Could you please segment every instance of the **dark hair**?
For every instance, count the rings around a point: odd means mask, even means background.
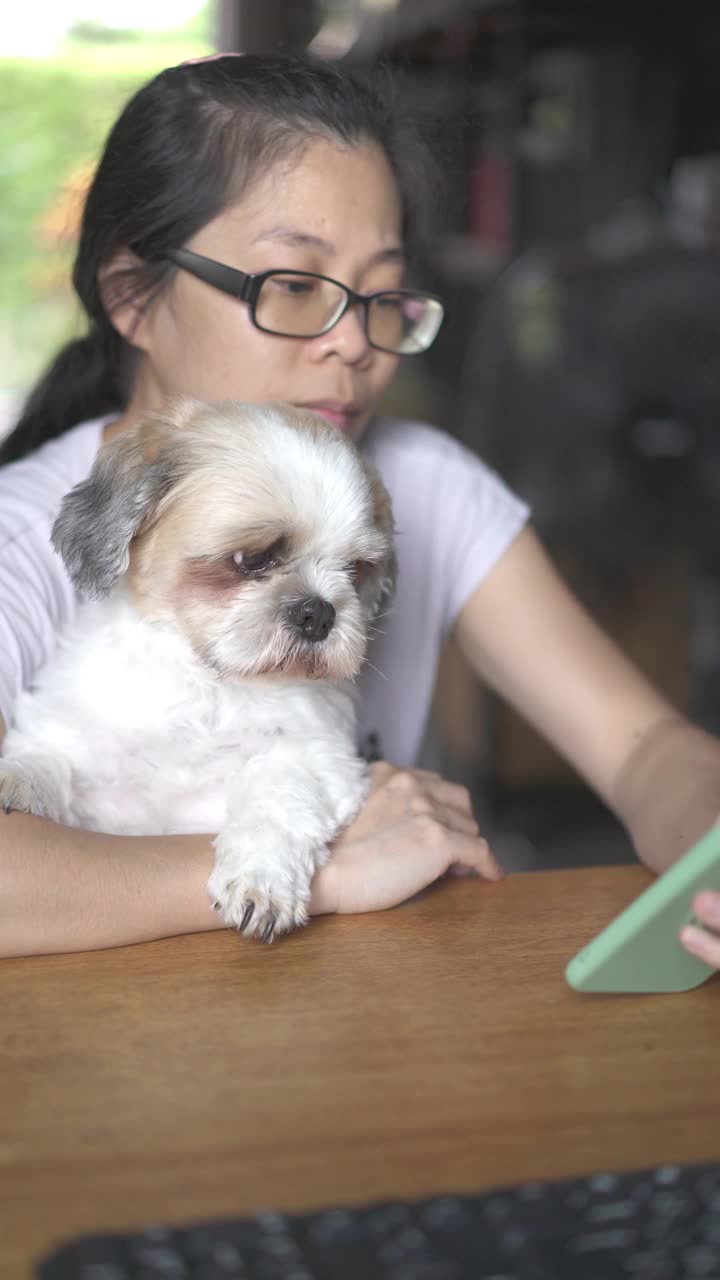
[[[89,320],[88,334],[65,345],[31,392],[14,429],[0,447],[0,463],[13,461],[86,419],[119,410],[126,406],[132,386],[134,350],[112,324],[108,313],[120,300],[152,301],[175,269],[165,261],[166,252],[179,247],[278,161],[296,155],[309,140],[323,136],[349,146],[368,139],[381,145],[396,177],[401,198],[406,244],[416,243],[423,206],[430,193],[428,155],[417,130],[396,114],[392,84],[376,74],[375,83],[328,63],[284,55],[232,55],[166,69],[132,96],[111,131],[86,200],[72,282]],[[101,295],[99,272],[120,249],[130,249],[139,261],[105,280],[105,301]]]

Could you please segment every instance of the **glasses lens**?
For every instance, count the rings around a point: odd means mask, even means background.
[[[374,346],[399,354],[413,354],[425,351],[430,347],[438,332],[444,316],[444,309],[439,300],[425,294],[406,291],[379,293],[371,299],[368,310],[368,338]]]
[[[263,282],[255,305],[255,317],[257,325],[269,331],[290,336],[307,337],[319,335],[326,331],[340,314],[345,303],[346,296],[342,288],[330,281],[310,275],[288,272],[278,272],[268,276]]]

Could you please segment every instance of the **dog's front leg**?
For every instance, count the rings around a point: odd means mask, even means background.
[[[20,754],[0,757],[0,806],[7,814],[13,810],[22,811],[60,823],[68,823],[71,806],[71,769],[69,763],[61,757],[39,752],[29,752]]]
[[[313,874],[329,858],[328,844],[357,813],[370,787],[365,764],[342,743],[327,741],[298,743],[282,742],[265,754],[251,759],[233,779],[226,820],[215,841],[215,865],[208,884],[209,895],[229,925],[265,941],[307,922]]]

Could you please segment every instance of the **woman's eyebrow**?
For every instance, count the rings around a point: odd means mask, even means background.
[[[251,243],[257,243],[267,241],[284,244],[293,247],[307,247],[319,249],[328,253],[335,253],[335,247],[328,241],[318,236],[288,225],[278,225],[262,231]]]
[[[289,225],[277,225],[261,232],[251,243],[272,242],[295,248],[309,248],[319,250],[330,256],[335,255],[337,250],[333,243],[319,236]],[[401,245],[381,249],[370,257],[368,265],[376,265],[387,262],[404,263],[405,255]]]

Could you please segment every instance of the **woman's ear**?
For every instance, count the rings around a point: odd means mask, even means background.
[[[142,274],[145,264],[131,249],[119,249],[103,264],[98,273],[98,285],[104,309],[113,327],[132,346],[143,349],[142,332],[142,323],[150,289],[142,287]]]

